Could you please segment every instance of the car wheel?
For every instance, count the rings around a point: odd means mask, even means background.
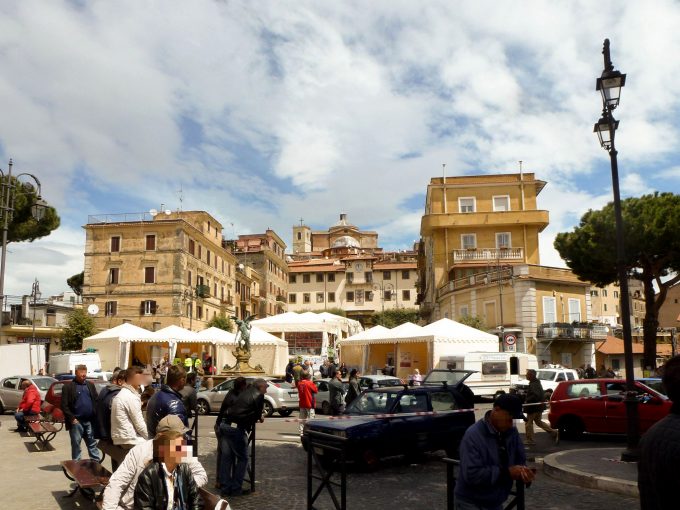
[[[280,416],[285,417],[287,417],[291,415],[293,411],[291,410],[279,410],[278,412]]]
[[[209,403],[205,400],[200,398],[197,402],[196,407],[197,413],[200,415],[205,415],[209,414],[210,410]]]
[[[566,416],[560,420],[558,426],[560,433],[560,437],[567,439],[577,439],[581,437],[585,429],[584,425],[581,419],[575,416]]]
[[[325,415],[330,415],[331,413],[331,407],[329,402],[325,401],[322,404],[322,406],[321,413]]]
[[[274,414],[274,409],[272,405],[269,401],[265,400],[263,408],[262,416],[265,417],[270,417]]]

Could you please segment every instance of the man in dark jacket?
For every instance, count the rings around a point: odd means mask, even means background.
[[[231,448],[229,441],[234,436],[240,434],[235,423],[231,423],[231,418],[228,418],[228,411],[237,399],[240,394],[245,390],[247,383],[245,377],[237,377],[234,381],[234,386],[228,393],[223,401],[218,414],[215,425],[215,432],[218,439],[216,460],[217,478],[218,483],[221,489],[221,495],[223,498],[231,495],[236,464],[236,460]]]
[[[170,507],[174,510],[202,510],[203,504],[189,464],[181,461],[188,455],[189,448],[180,432],[164,432],[157,435],[153,441],[153,460],[140,475],[135,488],[134,508],[142,510],[166,510]],[[172,483],[172,487],[167,486]]]
[[[332,415],[338,415],[343,413],[345,409],[344,394],[344,388],[342,382],[340,369],[335,369],[334,376],[329,382],[329,397]]]
[[[72,455],[72,460],[81,460],[81,440],[85,440],[90,458],[99,462],[103,458],[97,446],[97,442],[94,436],[93,423],[95,419],[95,407],[97,396],[96,389],[92,383],[86,380],[87,369],[86,365],[77,365],[75,369],[75,376],[73,380],[64,384],[62,391],[61,408],[65,418],[65,425],[70,435]]]
[[[526,373],[526,377],[529,383],[524,409],[527,414],[526,431],[526,445],[530,446],[535,444],[534,439],[534,424],[545,431],[551,434],[556,444],[559,442],[559,431],[550,427],[551,426],[542,420],[542,415],[545,410],[545,394],[540,381],[537,377],[535,370],[529,369]]]
[[[251,386],[247,387],[231,404],[227,410],[226,419],[237,427],[221,428],[221,433],[230,432],[223,444],[222,456],[231,455],[235,460],[230,487],[221,486],[222,495],[239,495],[249,492],[243,490],[242,487],[248,463],[248,439],[247,434],[255,425],[258,421],[263,422],[264,395],[267,390],[267,382],[263,379],[256,379]]]
[[[111,410],[113,398],[117,395],[125,381],[125,370],[119,371],[114,373],[109,384],[99,392],[95,406],[95,414],[96,418],[93,424],[94,428],[94,437],[99,440],[111,440]]]
[[[663,368],[662,382],[668,396],[673,403],[670,413],[651,427],[643,436],[640,442],[640,458],[638,464],[638,485],[642,510],[672,510],[678,508],[678,493],[677,484],[680,479],[680,417],[680,356],[675,356],[668,361]]]
[[[161,390],[153,395],[148,402],[146,412],[146,421],[149,437],[155,436],[157,425],[160,419],[170,414],[179,416],[183,423],[188,427],[188,423],[187,412],[180,392],[186,384],[186,373],[183,367],[178,365],[174,365],[168,368],[167,379],[167,385],[162,385]]]
[[[513,419],[523,419],[521,400],[513,395],[503,394],[494,401],[493,409],[487,412],[485,416],[466,431],[460,446],[460,470],[455,489],[456,508],[462,510],[472,509],[499,510],[508,497],[514,480],[521,480],[526,483],[533,480],[534,474],[526,465],[525,452],[518,432],[513,423]]]

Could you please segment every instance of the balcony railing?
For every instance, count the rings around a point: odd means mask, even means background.
[[[538,326],[537,337],[542,339],[553,340],[565,339],[586,340],[605,340],[609,331],[607,326],[599,324],[576,323],[572,324],[566,323],[547,323]]]
[[[487,272],[483,272],[449,281],[445,284],[438,288],[438,296],[440,297],[445,294],[456,290],[495,283],[496,283],[500,280],[504,282],[509,280],[513,277],[513,272],[511,268],[506,267],[499,271],[494,269],[494,270]]]
[[[287,297],[284,295],[277,295],[276,298],[277,301],[280,302],[287,303]]]
[[[453,263],[468,262],[510,261],[524,261],[524,255],[523,248],[511,248],[489,249],[485,248],[471,249],[453,250]]]
[[[210,296],[210,287],[206,285],[196,285],[196,290],[195,288],[196,295],[197,297],[202,298],[209,298]]]

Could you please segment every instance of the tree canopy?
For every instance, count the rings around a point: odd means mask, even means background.
[[[233,332],[233,323],[229,317],[224,314],[220,314],[212,318],[207,324],[207,328],[214,327],[227,331]]]
[[[82,287],[84,283],[84,271],[73,275],[66,280],[67,284],[73,291],[77,296],[82,296]]]
[[[457,319],[457,322],[483,331],[486,331],[485,323],[483,318],[478,316],[471,316],[467,316],[461,317]]]
[[[37,198],[37,193],[34,187],[29,184],[18,181],[13,177],[13,182],[17,186],[16,191],[13,216],[8,228],[8,243],[14,242],[31,241],[47,236],[60,225],[60,218],[53,207],[47,205],[43,218],[39,221],[34,218],[31,211],[31,208]]]
[[[374,325],[381,325],[388,328],[393,328],[407,322],[416,323],[420,318],[419,310],[414,308],[397,308],[375,313],[372,315]]]
[[[77,308],[72,311],[68,317],[67,327],[65,328],[61,344],[62,350],[81,350],[83,339],[94,334],[96,330],[94,319],[83,309]]]
[[[622,201],[625,247],[625,265],[628,276],[643,281],[646,315],[643,323],[644,335],[644,361],[646,366],[654,367],[656,362],[656,338],[659,310],[665,300],[668,289],[680,281],[680,200],[680,196],[672,193],[655,193],[636,198],[629,198]],[[616,227],[613,202],[598,210],[589,210],[583,217],[574,231],[557,234],[554,245],[561,256],[580,279],[591,282],[598,286],[604,286],[617,281]],[[659,291],[656,295],[655,283]]]

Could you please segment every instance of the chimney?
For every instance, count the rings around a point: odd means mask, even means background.
[[[25,295],[23,296],[22,297],[22,304],[21,308],[22,312],[22,319],[28,319],[30,316],[30,296]]]
[[[348,214],[342,213],[340,215],[340,221],[346,221],[347,215]]]

